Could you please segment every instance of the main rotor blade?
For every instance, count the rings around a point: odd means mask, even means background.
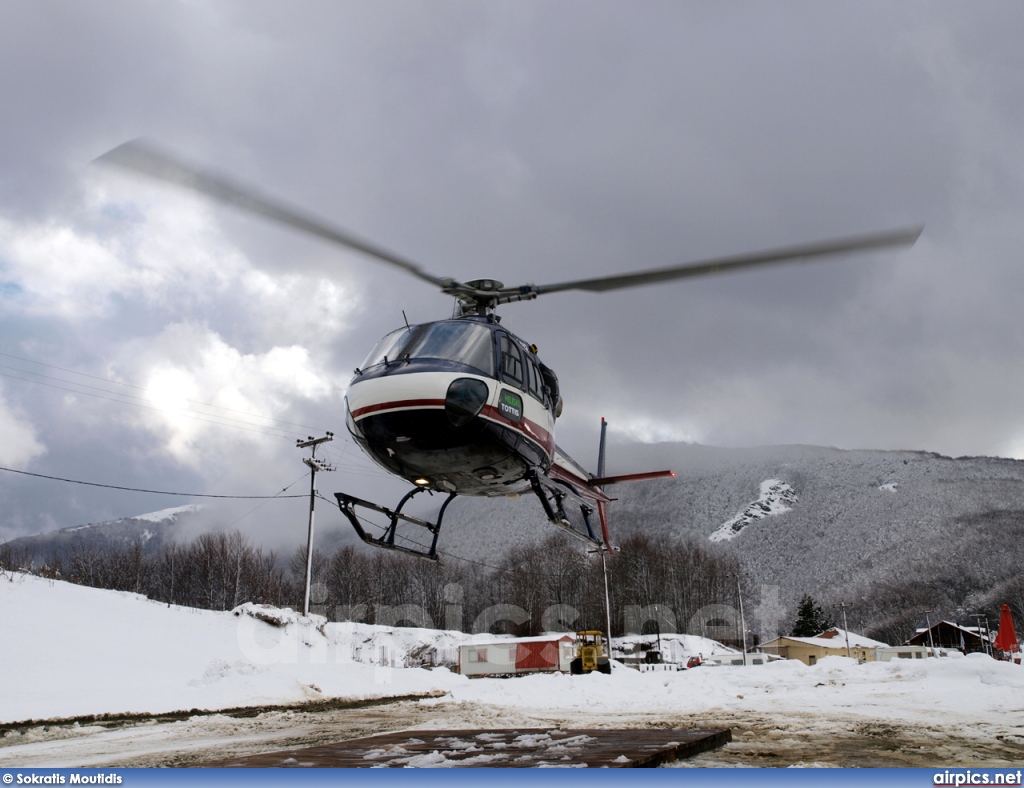
[[[319,219],[259,195],[251,188],[233,183],[219,175],[190,166],[157,149],[149,143],[134,140],[125,143],[98,157],[95,162],[120,168],[185,188],[222,202],[347,248],[360,252],[401,269],[444,290],[459,283],[433,276],[414,263]]]
[[[915,243],[923,230],[923,226],[864,235],[694,262],[681,265],[624,274],[531,287],[538,295],[569,290],[580,290],[599,292],[650,284],[684,278],[701,276],[757,266],[807,260],[825,256]]]

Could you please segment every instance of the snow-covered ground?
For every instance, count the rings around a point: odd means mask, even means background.
[[[786,762],[854,763],[867,744],[912,765],[950,765],[949,757],[991,765],[1019,762],[1024,755],[1024,668],[978,656],[858,665],[845,658],[827,658],[812,668],[790,660],[750,667],[704,667],[690,671],[642,673],[620,666],[610,675],[536,675],[511,679],[468,679],[445,669],[402,668],[411,654],[433,647],[439,656],[452,653],[465,634],[303,620],[292,612],[248,606],[225,613],[170,607],[132,594],[104,591],[22,575],[0,578],[0,617],[4,634],[0,655],[0,724],[58,718],[297,705],[307,702],[420,695],[426,697],[396,705],[393,717],[381,710],[370,722],[349,723],[301,741],[352,738],[370,730],[449,727],[555,725],[566,727],[733,727],[735,743],[695,761],[702,765],[764,762],[800,751]],[[156,729],[113,732],[83,726],[57,740],[10,725],[0,744],[0,763],[54,765],[179,763],[183,758],[166,753],[237,732],[275,723],[272,712],[260,723],[216,715],[174,723],[150,760],[133,758]],[[289,711],[274,735],[252,733],[251,751],[275,749],[285,727],[292,736],[318,725],[313,713]],[[81,737],[118,735],[121,749],[80,748]],[[840,742],[850,752],[809,757],[804,748]],[[709,643],[694,639],[693,646],[706,650]]]
[[[0,722],[107,714],[161,713],[189,709],[214,710],[234,707],[291,704],[340,697],[355,699],[445,691],[465,680],[445,670],[392,669],[388,663],[402,664],[402,650],[413,650],[416,630],[394,630],[350,624],[325,625],[322,616],[304,620],[293,611],[244,606],[234,613],[197,610],[158,603],[136,594],[103,590],[16,574],[11,582],[0,580],[0,621],[7,636],[0,652]],[[439,632],[440,643],[462,635]]]

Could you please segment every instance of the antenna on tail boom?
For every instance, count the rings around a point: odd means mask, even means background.
[[[601,478],[605,476],[606,438],[607,421],[602,417],[598,459],[597,466],[597,477]]]

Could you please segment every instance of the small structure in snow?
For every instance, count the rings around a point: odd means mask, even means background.
[[[880,647],[875,650],[875,661],[887,662],[896,659],[922,659],[930,656],[947,657],[956,654],[963,656],[959,650],[940,648],[933,649],[920,646],[910,646],[905,645],[892,647]]]
[[[919,646],[938,649],[958,650],[964,653],[988,653],[991,649],[989,634],[980,630],[976,627],[969,627],[945,620],[940,620],[929,628],[918,629],[915,635],[904,643],[905,646]]]
[[[571,634],[563,634],[521,638],[482,643],[477,642],[461,645],[459,649],[459,673],[468,677],[509,676],[543,672],[569,672],[574,655],[575,636]]]
[[[769,662],[781,658],[776,655],[768,653],[750,652],[745,655],[741,652],[733,654],[725,654],[711,655],[703,660],[703,664],[707,665],[728,666],[740,666],[763,665]]]
[[[808,665],[813,665],[826,656],[849,656],[861,662],[875,661],[877,658],[875,650],[881,647],[887,648],[888,644],[834,627],[813,637],[782,636],[761,645],[761,650],[767,653],[790,659],[796,659]],[[849,654],[846,648],[849,642]]]

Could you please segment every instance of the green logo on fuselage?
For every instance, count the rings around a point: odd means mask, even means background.
[[[500,394],[498,408],[499,412],[506,418],[517,423],[522,419],[523,411],[523,405],[522,398],[517,394],[504,388]]]

